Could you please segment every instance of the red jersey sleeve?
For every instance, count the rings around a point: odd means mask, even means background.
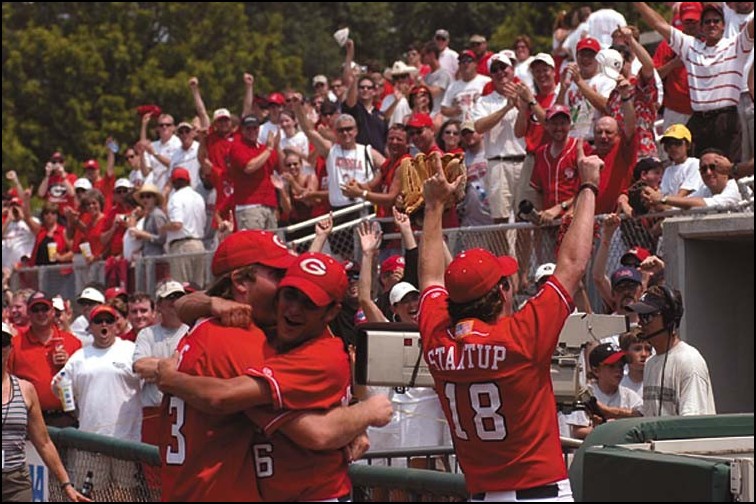
[[[437,285],[429,287],[423,291],[420,301],[419,310],[418,323],[420,332],[424,346],[428,347],[432,343],[429,341],[425,341],[425,338],[433,338],[433,335],[440,331],[448,329],[451,323],[447,310],[448,294],[447,290],[443,286]]]
[[[250,376],[264,379],[270,387],[273,397],[273,406],[277,409],[322,409],[329,408],[340,402],[348,400],[348,391],[351,380],[351,374],[348,356],[343,348],[343,342],[331,334],[327,334],[306,343],[288,352],[269,357],[261,367],[250,367],[245,373]]]

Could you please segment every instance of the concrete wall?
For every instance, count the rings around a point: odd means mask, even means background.
[[[685,310],[681,333],[682,339],[697,347],[707,361],[713,384],[717,413],[754,412],[754,214],[724,214],[719,215],[680,217],[666,220],[664,224],[664,258],[667,265],[667,282],[682,291]]]

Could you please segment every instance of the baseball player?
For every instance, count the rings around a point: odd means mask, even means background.
[[[518,271],[517,261],[510,257],[498,258],[483,249],[472,249],[459,254],[443,272],[441,217],[445,200],[461,181],[447,181],[441,169],[440,160],[436,160],[437,174],[425,183],[424,238],[420,254],[420,275],[421,297],[419,323],[425,358],[435,382],[435,387],[451,430],[456,452],[473,501],[571,500],[572,494],[561,450],[549,365],[562,327],[574,307],[572,300],[591,254],[593,219],[601,162],[597,156],[584,156],[581,142],[578,157],[578,167],[582,183],[578,188],[574,218],[561,246],[554,273],[535,296],[516,314],[512,314],[513,288],[509,277]]]

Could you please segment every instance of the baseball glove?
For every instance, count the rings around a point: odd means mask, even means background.
[[[424,203],[423,192],[423,183],[435,173],[433,161],[420,152],[413,158],[408,158],[403,161],[400,168],[401,193],[404,204],[404,210],[409,216],[422,207]],[[461,175],[463,179],[457,191],[446,203],[445,207],[450,208],[455,203],[464,198],[466,181],[466,168],[461,154],[447,154],[441,156],[442,166],[447,179],[452,182]]]

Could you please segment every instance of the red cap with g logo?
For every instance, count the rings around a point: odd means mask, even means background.
[[[331,257],[321,253],[309,252],[302,255],[287,269],[286,274],[279,284],[279,289],[286,287],[292,287],[301,291],[314,303],[320,307],[326,306],[334,301],[338,302],[342,301],[346,293],[348,282],[344,265]]]

